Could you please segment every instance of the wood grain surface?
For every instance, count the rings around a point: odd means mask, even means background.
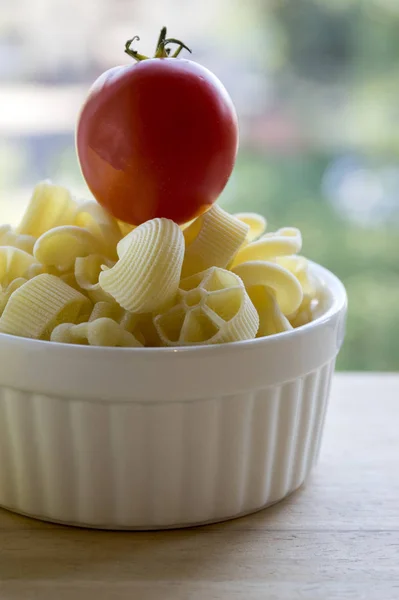
[[[282,503],[254,515],[226,523],[189,530],[143,533],[89,531],[45,524],[0,510],[0,599],[59,600],[132,600],[262,600],[399,600],[399,375],[342,374],[335,377],[320,461],[306,485]]]

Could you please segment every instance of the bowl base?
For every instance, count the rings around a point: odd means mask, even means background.
[[[254,509],[244,511],[230,516],[190,523],[182,524],[161,525],[147,526],[139,526],[135,525],[131,526],[100,524],[94,524],[60,520],[41,515],[36,515],[22,511],[16,508],[3,505],[0,505],[0,508],[21,516],[57,525],[72,527],[83,529],[88,529],[108,531],[162,531],[180,529],[187,529],[225,522],[237,519],[260,512],[277,504],[287,498],[302,487],[305,482],[303,482],[277,500],[273,501]]]

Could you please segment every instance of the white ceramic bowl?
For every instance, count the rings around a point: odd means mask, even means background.
[[[0,334],[0,505],[11,510],[47,520],[100,528],[156,529],[186,526],[228,519],[254,511],[279,501],[302,484],[318,456],[331,379],[336,357],[344,337],[346,310],[346,293],[336,276],[314,264],[313,269],[326,285],[319,317],[311,323],[295,330],[267,338],[217,346],[153,349],[122,349],[75,346],[36,341]]]

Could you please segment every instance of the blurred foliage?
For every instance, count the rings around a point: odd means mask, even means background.
[[[239,157],[234,176],[223,194],[222,203],[230,211],[246,210],[259,212],[267,218],[269,231],[284,226],[295,226],[301,229],[304,240],[303,254],[333,271],[345,284],[349,299],[349,314],[346,341],[338,360],[338,368],[346,370],[397,370],[399,365],[399,229],[389,224],[375,228],[365,228],[349,222],[338,214],[330,203],[321,196],[319,189],[324,170],[331,160],[331,156],[310,155],[280,158],[272,155],[264,156],[242,151]]]

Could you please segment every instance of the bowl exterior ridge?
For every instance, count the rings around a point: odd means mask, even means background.
[[[172,403],[93,403],[86,399],[69,401],[65,399],[0,388],[0,505],[15,511],[54,521],[101,528],[155,529],[191,525],[221,520],[254,511],[280,500],[303,483],[318,456],[334,363],[334,359],[314,371],[285,384],[265,388],[249,393]]]

